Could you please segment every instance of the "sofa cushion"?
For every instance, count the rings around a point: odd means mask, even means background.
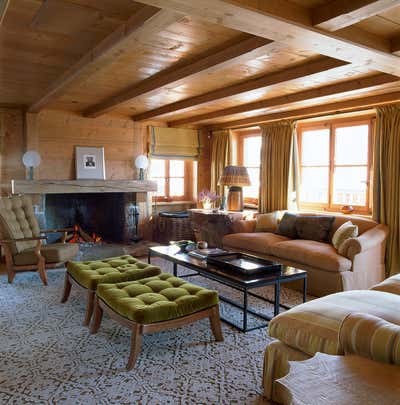
[[[262,232],[260,233],[249,233],[229,234],[224,236],[223,241],[223,245],[227,247],[241,249],[259,253],[272,254],[272,246],[277,243],[285,241],[289,241],[290,239],[284,236],[279,235],[272,233],[268,233]]]
[[[256,215],[256,225],[255,232],[273,232],[277,229],[279,221],[279,211],[275,211],[273,212],[264,214],[260,214]]]
[[[341,272],[350,270],[352,266],[352,262],[345,257],[339,255],[332,245],[325,243],[309,240],[299,240],[290,240],[278,243],[271,246],[271,253],[275,256],[290,260],[298,263],[302,263],[316,268],[334,272]]]
[[[400,273],[395,275],[388,278],[382,282],[372,287],[371,286],[371,290],[382,291],[394,294],[400,295]]]
[[[358,236],[358,226],[353,224],[351,221],[347,221],[339,227],[333,235],[332,238],[332,244],[343,256],[344,249],[341,250],[341,246],[347,239],[354,238]]]
[[[43,255],[47,263],[63,263],[68,261],[74,258],[79,252],[79,244],[59,243],[51,244],[42,246],[41,251],[42,257]],[[14,255],[14,263],[17,265],[32,265],[37,263],[38,259],[35,253],[35,248],[29,248],[20,253]]]
[[[297,237],[296,224],[297,215],[286,212],[283,216],[275,233],[279,235],[288,237],[289,238],[294,239]]]
[[[352,312],[360,312],[374,315],[400,326],[400,313],[398,309],[400,305],[400,296],[393,294],[367,290],[356,290],[343,292],[329,295],[298,306],[273,318],[269,324],[269,333],[271,337],[276,338],[290,346],[312,356],[317,352],[332,354],[341,354],[342,350],[339,344],[339,330],[344,319]]]
[[[218,304],[218,292],[189,283],[185,280],[175,277],[169,273],[161,273],[160,275],[135,281],[113,284],[99,284],[97,290],[97,296],[107,303],[112,309],[128,319],[141,323],[146,324],[174,319],[206,309]]]
[[[83,287],[95,290],[99,283],[119,283],[127,281],[131,281],[157,275],[161,272],[160,268],[151,264],[145,263],[129,255],[123,255],[123,256],[108,258],[102,260],[98,260],[78,262],[68,262],[67,267],[68,273]]]
[[[295,223],[297,236],[299,239],[312,240],[320,242],[329,242],[329,236],[331,228],[335,218],[332,216],[298,216]]]

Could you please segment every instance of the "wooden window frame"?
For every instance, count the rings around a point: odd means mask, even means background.
[[[262,132],[261,129],[254,129],[250,130],[245,131],[247,132],[239,133],[238,136],[238,149],[238,154],[237,158],[239,166],[244,166],[244,141],[246,138],[257,137],[262,136]],[[254,198],[244,197],[244,203],[245,205],[254,206],[258,206],[259,198]],[[257,168],[261,169],[261,163],[260,161],[260,166]],[[250,167],[254,168],[257,166],[247,166]]]
[[[193,164],[194,162],[190,160],[183,160],[184,164],[184,196],[170,196],[169,183],[170,177],[170,160],[180,160],[178,159],[155,159],[160,160],[165,160],[165,174],[166,172],[165,181],[165,196],[153,196],[153,201],[162,202],[166,202],[193,201],[193,186],[194,182],[193,179],[194,171]]]
[[[329,163],[328,168],[329,172],[328,177],[328,203],[310,203],[299,201],[299,208],[302,210],[323,211],[334,212],[340,212],[342,205],[333,203],[334,173],[335,167],[362,167],[367,166],[367,177],[366,206],[359,206],[353,205],[354,210],[353,213],[363,215],[371,215],[372,211],[372,188],[371,184],[372,174],[372,155],[374,122],[375,116],[357,117],[337,119],[333,119],[321,122],[305,123],[297,125],[297,133],[300,168],[300,179],[303,171],[302,158],[302,133],[308,130],[329,129]],[[362,125],[367,124],[369,128],[368,139],[368,157],[367,164],[341,165],[335,165],[335,155],[336,129],[342,127],[348,127]],[[320,167],[326,167],[324,164]]]

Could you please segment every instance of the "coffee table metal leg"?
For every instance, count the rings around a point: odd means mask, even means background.
[[[303,302],[304,304],[307,300],[307,277],[305,277],[303,281]]]
[[[148,255],[148,264],[151,264],[151,251],[149,248]]]
[[[173,274],[176,278],[177,276],[177,272],[178,274],[177,269],[177,263],[173,263]]]
[[[278,280],[276,280],[274,287],[275,287],[274,290],[274,316],[276,316],[279,314],[280,310],[280,281]]]
[[[243,319],[243,331],[246,332],[247,332],[247,316],[248,298],[248,293],[246,288],[244,291],[244,296]]]

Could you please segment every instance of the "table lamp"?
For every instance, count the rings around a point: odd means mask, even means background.
[[[144,180],[144,170],[147,169],[149,162],[147,156],[143,155],[139,155],[135,160],[135,166],[138,170],[139,168],[139,180]]]
[[[38,167],[39,166],[41,162],[41,158],[40,154],[36,151],[32,150],[25,152],[22,158],[23,163],[24,165],[28,170],[27,179],[29,180],[33,180],[34,174],[34,168]]]
[[[227,202],[227,207],[228,211],[243,211],[244,206],[243,199],[243,194],[242,187],[249,186],[251,185],[250,179],[248,173],[247,168],[242,166],[226,166],[219,180],[219,184],[229,187]]]

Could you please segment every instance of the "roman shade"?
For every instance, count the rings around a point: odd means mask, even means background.
[[[185,128],[176,128],[156,127],[150,126],[150,152],[149,154],[151,158],[171,159],[194,160],[198,160],[201,150],[199,131]]]

